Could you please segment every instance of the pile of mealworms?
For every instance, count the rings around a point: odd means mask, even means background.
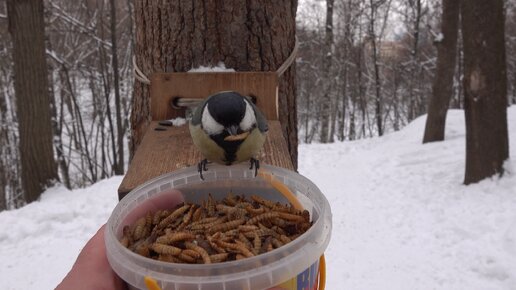
[[[134,223],[123,228],[123,236],[120,241],[128,249],[143,256],[163,261],[178,263],[202,263],[206,264],[238,260],[268,252],[287,244],[308,230],[311,225],[309,212],[305,210],[297,210],[290,205],[286,205],[270,201],[256,195],[251,195],[249,200],[242,196],[235,196],[228,194],[222,201],[215,201],[211,196],[200,205],[183,203],[170,210],[160,210],[153,213],[149,212]]]

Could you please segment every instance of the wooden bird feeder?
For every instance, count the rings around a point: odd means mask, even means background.
[[[194,145],[189,134],[188,124],[170,127],[162,131],[155,130],[159,121],[167,120],[179,117],[185,117],[185,109],[173,105],[180,98],[201,99],[221,91],[236,91],[243,95],[256,97],[256,104],[269,121],[269,130],[265,145],[258,158],[265,163],[289,169],[294,170],[290,157],[287,144],[278,119],[278,74],[274,72],[193,72],[190,73],[155,73],[151,75],[150,80],[151,115],[152,119],[136,152],[125,176],[118,190],[120,199],[133,189],[147,181],[160,175],[185,167],[195,165],[204,158]]]

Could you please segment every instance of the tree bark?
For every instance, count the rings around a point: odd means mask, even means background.
[[[123,145],[124,133],[122,124],[121,111],[120,89],[119,80],[118,57],[117,45],[116,24],[116,11],[115,0],[110,0],[110,26],[112,50],[112,68],[114,84],[115,104],[116,116],[117,138],[117,154],[113,156],[114,160],[114,171],[116,175],[124,175],[124,143]]]
[[[504,33],[504,23],[503,0],[484,1],[480,0],[463,1],[461,6],[464,50],[464,79],[466,134],[466,167],[464,184],[472,184],[492,175],[503,173],[503,163],[509,156],[508,146],[507,107],[507,84]]]
[[[378,4],[373,2],[373,0],[370,0],[370,19],[368,33],[369,31],[369,37],[372,45],[371,49],[372,53],[372,59],[374,70],[374,80],[375,102],[375,116],[378,133],[378,137],[383,135],[382,112],[382,106],[383,102],[381,94],[381,89],[380,70],[378,62],[379,60],[378,50],[377,43],[377,37],[375,29],[375,20],[377,16]]]
[[[215,66],[222,61],[227,68],[232,68],[238,71],[276,71],[291,53],[295,43],[295,18],[297,7],[297,0],[283,1],[259,1],[255,0],[239,1],[172,1],[136,1],[134,6],[136,32],[135,54],[138,66],[149,76],[152,72],[177,72],[186,71],[201,65]],[[279,98],[279,115],[285,137],[288,144],[293,164],[297,169],[297,123],[295,89],[295,63],[280,77]],[[150,120],[149,107],[149,86],[136,81],[132,103],[130,151],[132,155],[139,145]]]
[[[436,44],[437,48],[437,65],[432,90],[433,94],[428,107],[428,114],[426,122],[423,143],[444,140],[446,117],[447,112],[453,92],[453,81],[456,64],[456,56],[459,21],[460,2],[455,0],[442,0],[443,9],[441,24],[441,32],[444,38]]]
[[[44,34],[43,1],[37,0],[7,0],[9,29],[13,42],[13,52],[17,114],[19,125],[21,166],[22,170],[22,181],[26,202],[37,200],[45,187],[58,178],[53,152],[50,110],[50,102],[45,55]]]
[[[332,100],[330,93],[332,86],[332,79],[330,75],[331,71],[332,61],[333,31],[333,0],[326,0],[327,7],[326,12],[325,41],[323,53],[322,81],[323,89],[323,96],[321,102],[321,113],[320,142],[322,143],[333,142],[333,136],[329,136],[330,122],[330,115]]]

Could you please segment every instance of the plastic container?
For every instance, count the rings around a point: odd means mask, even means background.
[[[109,263],[115,272],[133,289],[147,289],[144,283],[144,276],[154,278],[162,290],[210,290],[247,289],[251,290],[268,289],[318,289],[317,280],[319,269],[319,260],[330,240],[332,223],[330,206],[327,200],[317,187],[308,179],[294,172],[272,166],[262,165],[259,176],[254,178],[254,170],[249,170],[248,165],[222,166],[211,163],[204,175],[205,181],[201,180],[196,167],[185,168],[156,178],[131,191],[115,208],[107,223],[105,239]],[[185,202],[196,202],[206,199],[210,192],[216,200],[222,199],[230,192],[247,195],[256,194],[268,199],[285,203],[289,201],[277,190],[278,184],[287,186],[304,208],[310,212],[313,224],[309,230],[292,242],[270,252],[242,260],[212,264],[177,264],[158,261],[135,254],[121,245],[118,240],[121,236],[123,227],[143,215],[142,204],[148,210],[149,200],[153,210],[170,207],[165,203],[156,202],[175,189],[182,191]],[[137,217],[135,212],[140,212]]]

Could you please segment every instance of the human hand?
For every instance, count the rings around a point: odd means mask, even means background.
[[[75,263],[70,271],[60,284],[57,286],[55,290],[125,290],[127,289],[124,282],[119,278],[111,268],[106,257],[106,251],[104,239],[105,228],[104,224],[97,232],[87,243],[79,255]]]

